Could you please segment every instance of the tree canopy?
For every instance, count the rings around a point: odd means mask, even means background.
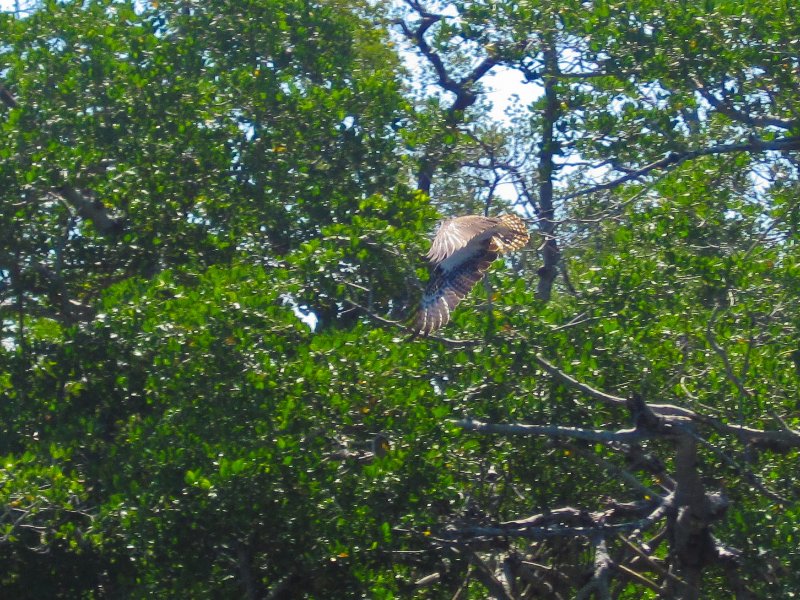
[[[800,11],[792,2],[567,0],[364,1],[360,0],[45,1],[0,12],[0,547],[2,596],[22,598],[688,598],[792,598],[800,591],[800,493],[795,472],[800,448],[800,65]],[[428,275],[423,255],[439,217],[506,212],[525,216],[533,237],[529,247],[500,261],[434,336],[411,336],[406,324]],[[524,91],[498,119],[488,94],[497,73],[516,74]]]

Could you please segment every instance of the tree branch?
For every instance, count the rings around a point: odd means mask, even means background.
[[[669,581],[667,589],[673,597],[694,600],[698,598],[703,567],[709,563],[714,553],[714,545],[710,535],[710,526],[711,516],[708,509],[704,487],[697,466],[698,461],[697,444],[692,436],[686,435],[678,438],[675,460],[676,498],[675,502],[678,509],[677,517],[670,519],[669,523],[673,542],[672,546],[676,559],[676,567],[685,584],[679,586]]]
[[[561,197],[562,202],[579,197],[615,188],[624,183],[642,178],[653,171],[675,167],[683,163],[700,157],[714,155],[730,153],[751,152],[757,153],[771,151],[786,152],[800,150],[800,136],[792,136],[773,140],[763,140],[757,137],[746,143],[726,144],[719,144],[704,148],[679,153],[671,152],[663,158],[630,172],[623,176],[611,181],[587,187],[565,195]]]
[[[449,541],[473,538],[496,538],[517,537],[539,541],[567,537],[587,537],[604,536],[624,532],[640,532],[648,529],[666,516],[667,509],[672,505],[673,495],[668,495],[659,501],[656,508],[640,519],[613,524],[604,522],[614,514],[614,510],[592,513],[569,507],[555,510],[518,521],[512,521],[491,525],[482,525],[457,527],[451,526],[439,534],[443,541]],[[648,510],[653,506],[653,502],[640,505],[640,511]],[[578,522],[574,526],[562,524],[565,522]]]
[[[0,84],[0,100],[8,107],[13,109],[18,107],[18,103],[14,97],[11,93],[4,85]]]
[[[535,361],[549,374],[568,386],[602,402],[609,405],[614,405],[623,406],[627,405],[627,399],[611,395],[598,390],[573,378],[545,359],[542,355],[536,354],[534,357]]]
[[[707,324],[705,333],[707,341],[716,354],[722,359],[727,378],[735,385],[741,396],[740,401],[745,398],[749,399],[752,395],[746,388],[741,378],[734,373],[733,368],[727,353],[716,340],[713,330],[719,310],[719,306],[716,306],[712,312],[712,314]]]
[[[634,430],[624,430],[616,431],[585,429],[571,427],[551,425],[501,424],[487,423],[469,418],[451,421],[453,424],[465,430],[481,433],[511,435],[559,437],[605,443],[632,443],[655,437],[663,437],[664,434],[658,434]]]
[[[644,484],[632,473],[608,460],[597,455],[592,448],[582,448],[575,444],[570,444],[569,447],[571,451],[579,455],[584,459],[606,470],[612,475],[618,477],[643,495],[652,498],[656,498],[659,494]]]
[[[668,404],[646,403],[646,407],[656,416],[674,427],[686,422],[691,421],[709,426],[721,433],[733,435],[742,441],[768,446],[773,449],[783,449],[800,448],[800,432],[785,427],[779,430],[762,430],[735,424],[725,423],[715,418],[701,414],[686,408]],[[534,359],[547,372],[565,384],[593,398],[611,406],[628,406],[628,400],[603,392],[577,380],[559,369],[540,355],[535,355]]]
[[[594,592],[596,600],[610,600],[609,583],[610,574],[613,567],[613,563],[610,557],[605,537],[603,536],[597,536],[591,540],[595,550],[593,575],[590,581],[576,593],[575,600],[587,600]]]
[[[558,81],[558,56],[552,36],[548,36],[544,51],[544,90],[545,102],[542,118],[542,137],[538,169],[539,191],[539,227],[544,239],[542,246],[543,264],[538,271],[539,280],[537,284],[536,297],[545,302],[549,301],[552,291],[552,286],[557,274],[558,263],[560,259],[560,251],[554,235],[556,225],[553,198],[553,176],[555,169],[554,157],[559,148],[554,130],[559,114],[559,100],[556,85]]]
[[[484,562],[475,552],[468,550],[466,553],[469,561],[475,568],[473,574],[487,589],[494,599],[501,600],[513,600],[504,587]]]
[[[439,86],[456,96],[452,103],[445,111],[445,119],[448,127],[453,128],[464,121],[463,112],[477,101],[478,96],[475,89],[475,84],[494,67],[502,61],[497,54],[491,54],[485,57],[463,77],[457,80],[451,76],[441,55],[425,40],[425,35],[434,24],[447,17],[430,12],[417,0],[406,0],[406,4],[421,17],[415,28],[401,19],[394,21],[400,28],[402,33],[419,51],[433,69]],[[443,156],[435,156],[429,150],[421,161],[420,169],[417,175],[417,187],[421,191],[429,195],[433,176]],[[441,140],[436,139],[433,145],[440,150]]]
[[[108,235],[118,233],[122,230],[123,224],[122,220],[113,218],[109,215],[108,210],[100,201],[93,201],[71,186],[65,184],[61,186],[57,190],[59,194],[69,205],[75,209],[80,217],[90,221],[100,233]]]
[[[800,124],[799,120],[782,119],[774,116],[753,116],[739,110],[733,106],[717,98],[698,77],[692,77],[691,80],[697,92],[718,112],[733,120],[747,125],[756,127],[769,126],[787,130],[797,129]]]
[[[123,224],[122,220],[115,219],[109,216],[107,208],[100,202],[91,200],[69,184],[62,184],[56,190],[66,203],[73,207],[81,217],[92,222],[99,232],[103,234],[109,234],[118,233],[122,228]],[[18,108],[19,104],[6,87],[0,84],[0,101],[10,108]]]

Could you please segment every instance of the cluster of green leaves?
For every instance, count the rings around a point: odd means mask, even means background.
[[[364,589],[377,566],[391,563],[378,543],[391,541],[391,526],[409,512],[384,497],[413,494],[399,483],[403,469],[425,489],[442,473],[425,467],[425,454],[406,462],[403,439],[395,440],[394,471],[332,458],[343,448],[366,449],[371,438],[421,410],[414,401],[431,394],[430,382],[418,377],[416,392],[407,373],[421,362],[381,332],[339,330],[355,321],[343,304],[345,282],[374,289],[378,306],[404,303],[396,273],[416,274],[408,262],[435,215],[420,199],[397,183],[396,122],[407,113],[396,77],[397,57],[386,48],[382,32],[365,25],[369,7],[334,3],[281,2],[223,3],[186,8],[185,3],[50,3],[22,18],[2,15],[4,80],[19,104],[3,113],[3,210],[2,272],[12,283],[3,307],[2,392],[3,515],[1,552],[7,564],[2,583],[7,593],[25,596],[240,594],[245,572],[259,590],[293,577],[311,589]],[[107,230],[64,190],[77,192],[118,225]],[[294,308],[315,313],[316,334],[298,318]],[[72,301],[88,307],[88,318],[73,318]],[[427,436],[440,436],[437,423],[426,416]],[[388,391],[369,385],[383,376]],[[364,336],[376,351],[364,353]],[[427,497],[414,491],[417,505]]]
[[[535,357],[543,355],[575,378],[611,393],[685,405],[732,423],[775,428],[774,413],[792,424],[800,385],[797,172],[791,157],[711,156],[685,163],[657,181],[622,186],[557,206],[564,267],[571,278],[546,305],[534,297],[539,261],[534,249],[506,262],[460,306],[444,335],[471,340],[462,346],[407,337],[402,329],[367,319],[367,311],[400,320],[414,303],[425,237],[436,217],[428,197],[413,191],[405,153],[434,164],[451,180],[435,186],[440,207],[474,213],[487,188],[474,169],[487,147],[520,162],[529,189],[537,189],[543,101],[520,109],[510,129],[487,124],[479,101],[464,115],[448,114],[438,97],[410,109],[418,90],[402,89],[399,58],[380,23],[380,9],[365,2],[286,0],[139,3],[99,0],[46,4],[29,15],[0,15],[0,73],[19,106],[3,108],[0,126],[0,334],[0,549],[2,590],[14,597],[262,597],[269,591],[295,597],[485,597],[486,589],[470,577],[469,560],[435,541],[446,525],[513,519],[563,505],[600,509],[608,496],[625,503],[642,495],[578,456],[581,451],[621,465],[610,449],[466,434],[448,423],[453,417],[608,428],[628,427],[627,414],[604,407],[541,373]],[[796,112],[797,76],[776,46],[796,38],[799,19],[787,2],[769,10],[745,3],[509,2],[453,2],[458,17],[435,29],[432,45],[455,75],[465,74],[482,55],[496,55],[537,85],[544,65],[537,41],[550,40],[561,54],[561,74],[555,78],[557,158],[613,159],[637,167],[672,152],[774,132],[762,118],[790,119]],[[716,534],[743,551],[744,575],[758,592],[788,596],[798,585],[796,506],[776,507],[722,456],[733,456],[772,490],[792,498],[796,453],[777,454],[704,431],[715,449],[704,454],[703,477],[734,500]],[[758,118],[748,125],[715,111],[694,90],[693,77],[708,87],[725,85],[736,108]],[[581,168],[551,172],[558,194],[585,185],[594,172]],[[541,556],[559,568],[567,551],[554,545]],[[70,191],[118,224],[107,229]],[[412,582],[437,571],[439,584],[417,590]],[[669,463],[671,454],[656,443],[647,448]],[[630,585],[620,597],[642,598],[642,590]],[[721,573],[713,572],[705,585],[717,590]],[[580,544],[576,561],[592,570]]]

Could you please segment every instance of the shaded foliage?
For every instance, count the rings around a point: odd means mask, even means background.
[[[736,2],[463,2],[377,6],[356,1],[132,2],[45,2],[29,12],[0,15],[0,115],[0,458],[0,587],[12,597],[484,598],[709,596],[728,588],[738,597],[790,597],[797,588],[797,404],[800,369],[798,305],[797,59],[785,51],[798,36],[800,20],[790,3],[766,7]],[[421,254],[438,213],[501,212],[526,214],[541,236],[498,267],[457,310],[442,337],[411,339],[402,325],[425,278]],[[517,71],[535,99],[515,104],[503,122],[492,121],[484,94],[490,72]],[[422,59],[415,72],[404,72],[398,48]],[[681,516],[702,507],[694,531]],[[481,434],[476,422],[501,428]]]

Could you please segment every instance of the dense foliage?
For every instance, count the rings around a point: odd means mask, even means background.
[[[795,597],[800,591],[798,461],[800,377],[800,61],[800,12],[791,3],[535,0],[379,3],[355,0],[47,1],[0,14],[0,559],[0,596],[22,598],[426,598]],[[402,324],[419,295],[427,239],[440,215],[511,211],[527,216],[534,234],[530,247],[498,265],[456,312],[442,335],[412,339]],[[512,102],[503,120],[494,119],[485,94],[493,73],[514,72],[533,100]]]

